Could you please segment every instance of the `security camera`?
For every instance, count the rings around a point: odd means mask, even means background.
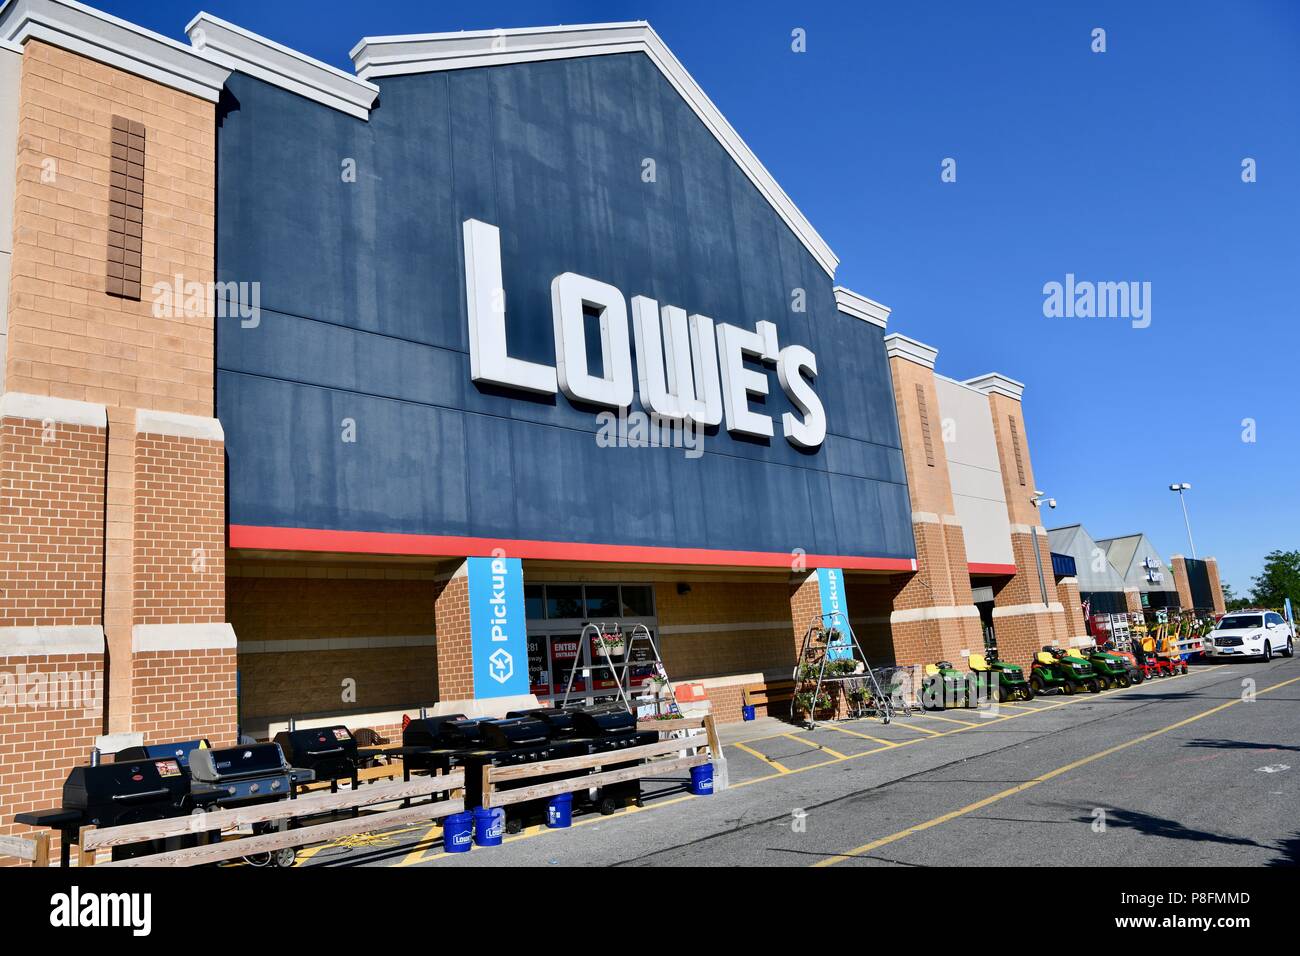
[[[1056,499],[1052,498],[1047,499],[1047,503],[1050,509],[1056,509],[1057,505]]]

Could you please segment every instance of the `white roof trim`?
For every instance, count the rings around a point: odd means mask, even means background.
[[[242,72],[358,118],[368,121],[370,108],[380,92],[377,86],[205,12],[200,12],[187,24],[185,31],[195,49],[211,60],[231,70]]]
[[[103,428],[107,427],[106,407],[102,404],[90,403],[77,400],[15,392],[6,392],[0,398],[0,418],[15,418]]]
[[[224,432],[220,421],[215,418],[137,408],[135,424],[136,433],[157,434],[167,436],[192,438],[224,442]]]
[[[36,39],[215,103],[230,70],[208,59],[190,47],[72,0],[11,0],[0,13],[0,38],[20,44]]]
[[[988,373],[988,374],[966,380],[965,384],[985,394],[999,394],[1017,401],[1021,400],[1025,386],[1024,384],[999,373]]]
[[[228,623],[200,623],[196,624],[172,624],[134,625],[132,629],[132,652],[164,652],[219,649],[236,649],[237,642],[233,627]]]
[[[839,259],[647,22],[635,22],[363,38],[350,53],[359,76],[366,80],[378,77],[642,51],[650,58],[827,273],[833,277]]]
[[[898,358],[910,361],[932,370],[938,353],[937,349],[898,333],[892,333],[884,337],[887,358]]]
[[[22,45],[4,38],[0,38],[0,50],[17,53],[17,54],[21,55],[23,51]]]
[[[891,309],[884,305],[841,286],[835,286],[833,290],[839,311],[868,322],[881,328],[886,328]]]

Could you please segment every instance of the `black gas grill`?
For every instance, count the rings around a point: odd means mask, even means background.
[[[595,705],[570,708],[576,733],[591,741],[590,753],[609,753],[658,742],[658,733],[637,731],[637,716],[618,705]],[[628,802],[641,803],[640,780],[606,785],[600,788],[596,800],[602,813],[609,814]],[[645,761],[635,760],[601,765],[597,771],[610,771],[636,766]]]
[[[192,793],[190,776],[177,756],[169,756],[159,759],[121,759],[128,755],[125,750],[114,763],[74,767],[65,780],[61,808],[17,814],[15,821],[22,824],[58,829],[62,837],[62,864],[68,865],[71,844],[76,843],[78,831],[85,825],[106,828],[185,815],[215,802],[216,794]],[[112,848],[113,859],[124,859],[196,844],[197,837],[187,836]]]
[[[350,779],[355,790],[358,785],[357,776],[359,760],[356,740],[346,726],[334,725],[312,729],[293,729],[277,734],[273,742],[278,744],[291,767],[313,771],[316,780],[330,780],[332,791],[336,791],[338,779]]]
[[[252,744],[220,749],[202,749],[193,751],[189,760],[194,792],[215,792],[217,805],[228,806],[262,802],[293,796],[293,784],[311,781],[315,777],[311,770],[290,768],[279,745],[273,742]]]
[[[482,769],[486,766],[511,766],[541,761],[578,752],[580,748],[564,743],[551,743],[549,726],[545,721],[530,717],[480,721],[477,730],[481,743],[480,748],[463,751],[456,760],[465,769],[465,803],[467,807],[482,806]],[[530,801],[525,803],[511,805],[506,808],[506,828],[508,832],[519,832],[526,820],[545,815],[545,801]],[[558,777],[538,777],[516,782],[510,786],[525,786],[554,779]],[[583,744],[580,752],[587,752]]]

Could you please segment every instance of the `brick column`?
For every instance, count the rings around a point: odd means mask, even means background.
[[[0,400],[0,834],[27,830],[12,823],[14,814],[60,804],[62,783],[71,767],[87,761],[97,736],[103,732],[104,640],[101,619],[101,569],[104,525],[105,411],[102,405],[8,392]]]
[[[1215,613],[1221,615],[1226,613],[1226,609],[1218,566],[1216,558],[1210,557],[1205,559],[1211,595],[1213,609]]]
[[[140,410],[136,413],[132,438],[133,464],[129,487],[132,495],[131,550],[133,584],[130,674],[113,673],[113,692],[124,677],[130,688],[129,728],[144,734],[147,743],[206,736],[215,744],[236,742],[236,638],[225,618],[225,501],[224,434],[218,421],[211,418]],[[110,496],[115,488],[110,470]]]
[[[964,383],[985,393],[989,399],[1009,518],[1012,548],[1017,572],[995,595],[994,622],[1001,657],[1026,666],[1041,646],[1064,643],[1068,638],[1068,624],[1054,587],[1049,543],[1037,506],[1031,503],[1036,491],[1021,403],[1024,385],[995,372]]]
[[[1178,596],[1180,607],[1184,609],[1193,609],[1193,601],[1186,564],[1186,559],[1181,554],[1174,554],[1170,560],[1171,568]]]
[[[1062,578],[1056,582],[1057,598],[1063,609],[1067,639],[1070,644],[1080,645],[1088,642],[1086,625],[1083,614],[1081,598],[1077,578],[1072,576]]]
[[[1141,615],[1143,612],[1141,601],[1141,594],[1139,589],[1135,587],[1125,587],[1124,592],[1126,610],[1130,615],[1135,614]]]
[[[448,576],[435,582],[435,621],[438,702],[468,701],[474,697],[474,686],[468,580],[468,565],[462,560]]]
[[[821,614],[820,585],[815,571],[793,574],[790,583],[790,609],[793,644],[792,660],[797,662],[806,632],[813,619]]]
[[[910,664],[939,660],[962,661],[962,651],[981,651],[983,644],[978,614],[972,598],[963,530],[955,515],[946,454],[941,437],[941,416],[933,369],[938,350],[896,333],[884,337],[892,379],[911,506],[918,570],[895,594],[890,621],[896,662]]]

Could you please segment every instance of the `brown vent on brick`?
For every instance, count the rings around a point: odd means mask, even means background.
[[[923,442],[926,458],[926,464],[931,467],[935,467],[935,462],[931,429],[928,411],[928,405],[924,389],[921,384],[916,384],[916,391]]]
[[[1013,450],[1018,474],[1018,478],[1020,486],[1026,486],[1026,481],[1022,455],[1021,444],[1017,423],[1015,417],[1009,415],[1008,418]]]
[[[145,139],[145,127],[140,123],[113,115],[111,149],[109,230],[106,281],[107,294],[139,301],[141,292],[141,264]]]

